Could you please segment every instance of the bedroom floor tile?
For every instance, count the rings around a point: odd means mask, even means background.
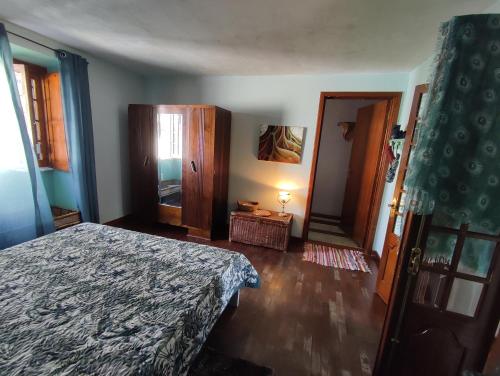
[[[116,226],[172,238],[208,244],[244,253],[261,275],[262,283],[261,289],[245,289],[241,291],[239,308],[227,308],[208,337],[207,344],[220,352],[273,368],[277,376],[301,375],[342,376],[369,375],[374,362],[386,307],[375,293],[377,266],[371,259],[366,259],[373,273],[354,272],[330,268],[302,261],[302,242],[292,241],[288,253],[221,240],[211,242],[187,237],[184,230],[162,225],[143,225],[128,220],[112,223]]]

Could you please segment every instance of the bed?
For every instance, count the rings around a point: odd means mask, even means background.
[[[160,203],[165,205],[176,206],[182,206],[181,197],[181,190],[182,188],[180,180],[160,180],[158,187],[158,194]]]
[[[0,374],[54,375],[86,374],[127,375],[185,375],[211,329],[232,297],[243,287],[259,287],[259,276],[248,260],[241,254],[209,246],[179,241],[97,224],[83,223],[31,241],[0,251]]]

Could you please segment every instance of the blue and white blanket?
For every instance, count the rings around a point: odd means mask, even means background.
[[[0,374],[4,375],[185,375],[211,329],[234,293],[241,287],[258,287],[260,277],[247,259],[241,254],[213,247],[169,239],[96,224],[85,223],[0,251]]]

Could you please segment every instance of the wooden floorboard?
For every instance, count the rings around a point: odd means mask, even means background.
[[[303,261],[302,256],[303,243],[293,239],[288,253],[221,240],[211,242],[187,237],[184,230],[164,225],[141,225],[129,219],[112,223],[116,226],[172,238],[208,244],[243,253],[253,264],[261,276],[262,284],[260,289],[242,289],[239,308],[227,308],[208,337],[206,344],[228,355],[245,359],[274,369],[276,375],[362,376],[371,374],[385,312],[385,304],[374,294],[375,288],[377,267],[371,258],[366,258],[373,274],[334,269]]]

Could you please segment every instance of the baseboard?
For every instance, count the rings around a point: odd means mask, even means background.
[[[122,224],[125,222],[129,221],[132,217],[132,214],[128,214],[124,216],[117,218],[113,220],[103,223],[105,225],[114,226]]]
[[[380,255],[374,250],[372,250],[370,254],[370,257],[374,260],[377,265],[378,267],[380,263]]]
[[[325,214],[320,213],[316,213],[312,212],[310,215],[310,216],[314,216],[316,217],[332,219],[336,220],[340,220],[341,218],[340,216]]]
[[[324,218],[320,219],[315,217],[311,217],[310,222],[310,224],[315,223],[327,224],[328,225],[341,226],[340,220],[332,219],[328,219]]]
[[[350,238],[350,236],[345,233],[337,232],[326,230],[311,228],[310,227],[309,232],[315,232],[327,234],[337,236],[346,238]]]

